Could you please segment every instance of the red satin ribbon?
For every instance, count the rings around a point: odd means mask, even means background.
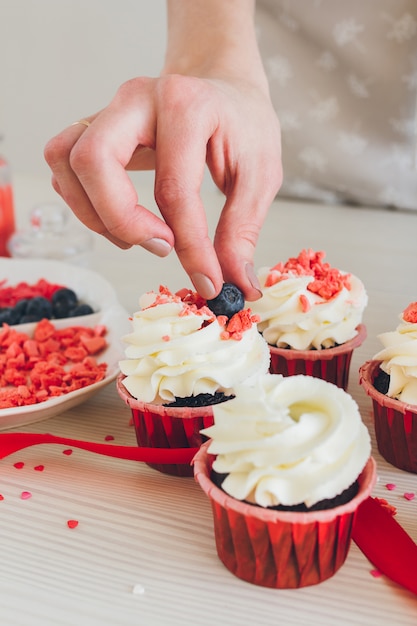
[[[369,560],[378,570],[392,580],[417,595],[417,545],[395,519],[390,512],[373,497],[369,497],[359,507],[356,513],[352,536],[354,541]]]
[[[45,444],[57,444],[74,447],[103,455],[122,459],[138,461],[154,464],[189,464],[199,448],[150,448],[135,446],[121,446],[91,442],[56,436],[48,433],[44,434],[32,433],[18,433],[0,433],[0,459],[6,457],[15,452],[34,445]]]
[[[417,595],[417,546],[411,538],[388,511],[374,497],[370,497],[359,506],[355,516],[352,538],[371,563],[382,573],[392,580]],[[139,461],[154,464],[189,464],[199,448],[149,448],[134,446],[121,446],[97,443],[55,436],[51,434],[23,433],[0,433],[0,459],[30,446],[42,444],[57,444],[79,448],[92,452],[121,459]]]

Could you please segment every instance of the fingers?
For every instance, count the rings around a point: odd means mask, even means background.
[[[282,173],[280,153],[280,140],[279,132],[270,136],[272,140],[269,144],[263,143],[260,151],[255,149],[256,143],[252,143],[253,149],[247,149],[237,159],[231,186],[226,192],[226,201],[217,226],[214,242],[214,247],[222,269],[225,281],[235,283],[243,292],[247,301],[257,300],[261,295],[260,287],[254,268],[254,255],[259,235],[270,207],[282,183]]]
[[[175,249],[180,261],[200,295],[208,300],[214,297],[220,292],[223,282],[223,274],[212,243],[209,237],[205,211],[200,195],[206,160],[207,144],[213,132],[213,117],[208,110],[204,91],[194,88],[194,81],[187,80],[182,83],[183,89],[178,89],[178,81],[165,80],[158,96],[162,104],[158,114],[158,130],[156,148],[155,198],[163,217],[174,233],[175,237]],[[169,111],[162,107],[165,102],[170,102]]]
[[[145,106],[143,116],[132,115],[131,98],[125,96],[122,107],[120,93],[113,104],[102,113],[87,119],[92,123],[87,127],[82,124],[71,126],[49,142],[45,149],[45,157],[52,170],[54,187],[81,221],[90,229],[105,236],[120,247],[125,248],[137,243],[159,256],[166,256],[174,245],[174,237],[170,228],[157,216],[138,203],[137,193],[124,167],[131,166],[131,161],[137,164],[143,155],[143,161],[151,166],[150,151],[148,145],[141,151],[141,137],[151,145],[153,141],[154,125],[150,119],[150,108]]]

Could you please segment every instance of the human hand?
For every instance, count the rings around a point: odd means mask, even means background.
[[[77,216],[88,228],[103,235],[123,248],[138,244],[160,256],[166,256],[173,246],[199,294],[208,299],[218,294],[224,281],[234,282],[250,301],[259,297],[252,265],[255,245],[268,209],[281,183],[280,138],[278,122],[267,94],[248,83],[174,75],[157,78],[135,78],[122,85],[108,107],[87,118],[91,125],[73,124],[50,140],[45,149],[45,157],[52,170],[54,187]],[[216,231],[214,242],[209,239],[204,208],[199,194],[206,162],[216,185],[225,195],[225,202]],[[126,171],[155,168],[155,198],[163,220],[139,203],[137,193]]]

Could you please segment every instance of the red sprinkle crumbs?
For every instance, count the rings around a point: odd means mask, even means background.
[[[195,292],[185,288],[176,292],[176,294],[172,294],[167,287],[161,285],[153,303],[146,308],[151,308],[158,305],[170,302],[182,302],[183,308],[179,315],[180,317],[190,315],[204,315],[210,319],[205,320],[203,326],[212,323],[216,318],[213,312],[208,308],[205,300]],[[221,334],[221,338],[225,340],[241,340],[244,332],[260,321],[259,315],[252,315],[251,309],[243,309],[229,319],[225,316],[217,315],[217,320],[220,326],[224,328]],[[166,335],[161,337],[163,341],[169,341],[170,337]]]
[[[411,323],[417,323],[417,302],[412,302],[403,312],[403,317],[404,321]]]
[[[283,280],[296,276],[311,276],[315,278],[307,287],[308,290],[326,300],[333,298],[344,288],[351,290],[350,274],[343,274],[337,269],[332,267],[327,263],[323,263],[324,252],[315,252],[311,249],[306,249],[301,251],[298,257],[291,258],[285,263],[281,262],[271,268],[266,280],[265,286],[269,287]],[[306,305],[301,301],[301,307]]]
[[[63,449],[63,454],[68,456],[72,455],[73,451],[72,449],[65,449],[64,451]]]
[[[41,472],[44,471],[45,468],[44,465],[38,465],[34,467],[34,470],[37,471]]]
[[[228,339],[241,340],[244,332],[252,327],[252,325],[257,323],[261,320],[258,315],[253,315],[250,309],[244,309],[233,315],[228,322],[226,317],[225,330],[221,335],[223,339]],[[220,324],[220,315],[218,320]],[[223,315],[221,319],[225,319]]]
[[[72,520],[68,520],[67,523],[68,528],[73,529],[77,527],[79,523],[77,520],[70,519]]]
[[[21,282],[14,286],[6,286],[7,280],[0,281],[0,308],[13,307],[22,299],[30,299],[41,296],[50,300],[56,291],[64,287],[63,285],[53,284],[50,283],[44,279],[39,279],[37,283],[31,285],[25,282]]]
[[[22,469],[24,466],[24,462],[16,462],[15,464],[14,462],[14,467],[17,469]]]
[[[105,329],[101,326],[94,328],[75,326],[57,330],[49,320],[45,319],[36,324],[33,338],[22,332],[5,324],[0,331],[0,409],[35,404],[70,392],[92,384],[105,378],[107,363],[97,363],[95,356],[108,345],[104,337]]]

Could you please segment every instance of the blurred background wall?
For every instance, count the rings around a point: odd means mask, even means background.
[[[0,144],[0,153],[8,159],[15,174],[49,176],[49,169],[43,159],[43,148],[48,139],[73,122],[100,109],[108,103],[121,83],[137,75],[158,75],[163,62],[166,38],[166,21],[165,0],[0,0],[0,134],[5,137]]]

